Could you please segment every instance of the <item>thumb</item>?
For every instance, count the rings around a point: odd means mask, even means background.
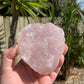
[[[14,67],[14,62],[16,55],[17,57],[18,45],[16,43],[15,45],[3,52],[1,62],[1,68],[2,74],[7,73],[11,71],[13,71]]]

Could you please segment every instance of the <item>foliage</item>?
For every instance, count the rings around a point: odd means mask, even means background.
[[[59,15],[62,19],[61,27],[64,29],[65,33],[66,40],[66,44],[67,44],[69,48],[68,52],[66,56],[66,60],[69,62],[71,63],[69,64],[76,65],[84,65],[84,57],[83,55],[84,51],[83,53],[84,49],[83,51],[84,42],[82,41],[81,40],[81,39],[84,40],[84,34],[80,34],[78,29],[77,26],[78,28],[78,23],[80,19],[80,14],[81,16],[84,24],[84,17],[82,13],[78,11],[80,10],[79,5],[76,4],[76,0],[55,0],[57,1],[53,0],[48,0],[51,2],[51,6],[49,12],[50,10],[51,22],[54,23],[54,19],[55,17],[59,17]],[[56,15],[57,12],[55,11],[59,10],[58,13],[60,14]],[[56,4],[53,3],[57,2],[56,3]]]
[[[14,13],[14,9],[16,9],[18,15],[26,16],[30,15],[33,19],[38,19],[38,17],[37,13],[39,13],[43,15],[44,16],[46,16],[43,12],[38,9],[41,8],[45,9],[49,6],[45,3],[47,0],[39,0],[41,1],[35,0],[32,2],[32,0],[2,0],[0,7],[0,10],[6,8],[7,8],[7,10],[5,14],[5,15],[9,14],[13,14]],[[45,1],[45,2],[44,3],[44,1]]]
[[[52,5],[49,11],[50,16],[51,18],[51,22],[54,23],[55,13],[55,8],[53,2]]]
[[[37,13],[39,13],[43,15],[44,16],[46,15],[41,11],[38,9],[41,8],[46,9],[48,7],[46,3],[44,3],[48,0],[37,0],[33,1],[29,0],[2,0],[2,4],[0,5],[0,9],[7,8],[8,8],[7,12],[5,14],[11,13],[13,18],[12,21],[10,29],[10,36],[8,41],[9,45],[7,46],[11,47],[15,42],[15,37],[17,25],[19,15],[26,16],[27,16],[27,20],[29,15],[34,19],[36,19],[40,21]],[[29,23],[29,20],[28,21]]]
[[[79,65],[80,63],[80,62],[84,64],[84,62],[82,61],[81,60],[82,57],[82,60],[84,60],[83,56],[82,55],[84,46],[84,42],[80,40],[82,39],[83,41],[84,39],[84,34],[81,35],[78,30],[77,28],[79,19],[80,17],[78,10],[79,10],[77,3],[76,5],[76,0],[71,0],[68,2],[65,0],[64,3],[63,8],[61,14],[61,16],[63,20],[62,24],[61,24],[64,29],[65,33],[66,41],[67,46],[68,44],[69,49],[67,54],[66,59],[70,59],[68,60],[72,62],[70,63],[74,65]],[[79,42],[81,41],[81,43]]]
[[[84,16],[82,12],[80,10],[79,13],[82,19],[83,25],[84,23]]]
[[[80,66],[84,66],[84,37],[83,37],[82,41],[83,39],[82,43],[81,56],[79,56],[79,64]],[[79,10],[79,13],[81,17],[83,23],[84,25],[84,16],[82,12],[82,11]],[[82,35],[84,36],[84,34]]]
[[[60,7],[59,2],[61,0],[48,0],[48,4],[49,6],[48,10],[45,10],[47,15],[47,16],[51,17],[51,22],[54,23],[55,17],[59,16],[60,14],[59,15],[60,11]]]
[[[64,1],[59,3],[61,4],[60,6],[61,12],[59,13],[61,18],[62,18],[62,22],[60,26],[64,29],[66,41],[66,43],[68,46],[68,52],[65,57],[65,59],[66,59],[64,64],[61,70],[62,73],[61,78],[65,80],[66,80],[69,74],[70,67],[73,66],[84,66],[84,34],[82,34],[84,33],[80,34],[78,29],[77,26],[78,28],[78,23],[80,19],[80,17],[79,10],[80,10],[78,5],[76,4],[76,0],[62,0]]]

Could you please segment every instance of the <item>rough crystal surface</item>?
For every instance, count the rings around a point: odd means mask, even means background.
[[[44,24],[38,23],[34,23],[36,24],[30,24],[28,25],[19,32],[18,37],[19,52],[19,56],[24,60],[24,62],[28,64],[32,69],[40,74],[44,75],[49,74],[55,70],[59,62],[59,59],[62,54],[63,54],[65,41],[64,34],[63,30],[60,28],[51,23]]]

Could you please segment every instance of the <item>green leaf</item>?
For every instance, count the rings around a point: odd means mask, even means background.
[[[4,15],[6,15],[10,13],[11,15],[13,11],[11,7],[9,7],[8,10]]]
[[[4,1],[3,4],[9,4],[11,2],[8,2]]]
[[[55,8],[54,10],[54,4],[52,4],[52,6],[50,10],[49,11],[51,19],[51,22],[54,23],[55,11],[54,12]]]
[[[53,19],[55,15],[54,10],[54,5],[52,3],[51,15],[52,13],[52,17]]]
[[[27,12],[26,12],[21,6],[20,11],[22,15],[23,17],[24,15],[24,19],[26,15],[28,23],[30,23],[29,20]]]
[[[44,16],[46,16],[46,14],[44,14],[41,10],[40,12],[39,8],[33,5],[28,4],[30,8],[31,9],[32,9],[37,12],[43,15]]]
[[[2,4],[1,6],[0,4],[0,9],[2,9],[10,5],[10,2],[5,2],[5,0]]]
[[[0,10],[6,7],[6,5],[0,5]]]
[[[84,16],[80,11],[79,13],[82,19],[83,25],[84,23]]]
[[[19,5],[17,4],[15,6],[17,11],[19,9]]]
[[[27,4],[32,4],[30,5],[34,6],[47,9],[48,5],[46,3],[42,3],[34,2],[27,2]]]
[[[21,5],[22,5],[24,10],[25,10],[30,14],[33,19],[39,19],[37,15],[27,6],[25,4],[21,3]]]
[[[35,0],[38,1],[49,1],[47,0]]]
[[[25,16],[26,14],[25,10],[21,7],[20,10],[20,14],[21,12],[22,16]]]
[[[10,1],[5,1],[1,4],[8,6],[11,5],[12,2]]]
[[[45,1],[45,2],[49,0],[24,0],[27,1],[31,1],[36,2],[37,1],[41,2]]]

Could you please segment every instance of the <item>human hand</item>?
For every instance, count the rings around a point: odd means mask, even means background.
[[[18,53],[18,44],[15,44],[14,46],[3,52],[2,58],[1,69],[2,69],[1,76],[1,84],[52,84],[56,78],[60,70],[62,65],[63,65],[64,61],[64,56],[68,49],[67,45],[65,45],[65,49],[63,54],[60,58],[59,63],[55,71],[50,74],[46,75],[40,75],[34,71],[22,60],[15,66],[14,65],[14,60]]]

